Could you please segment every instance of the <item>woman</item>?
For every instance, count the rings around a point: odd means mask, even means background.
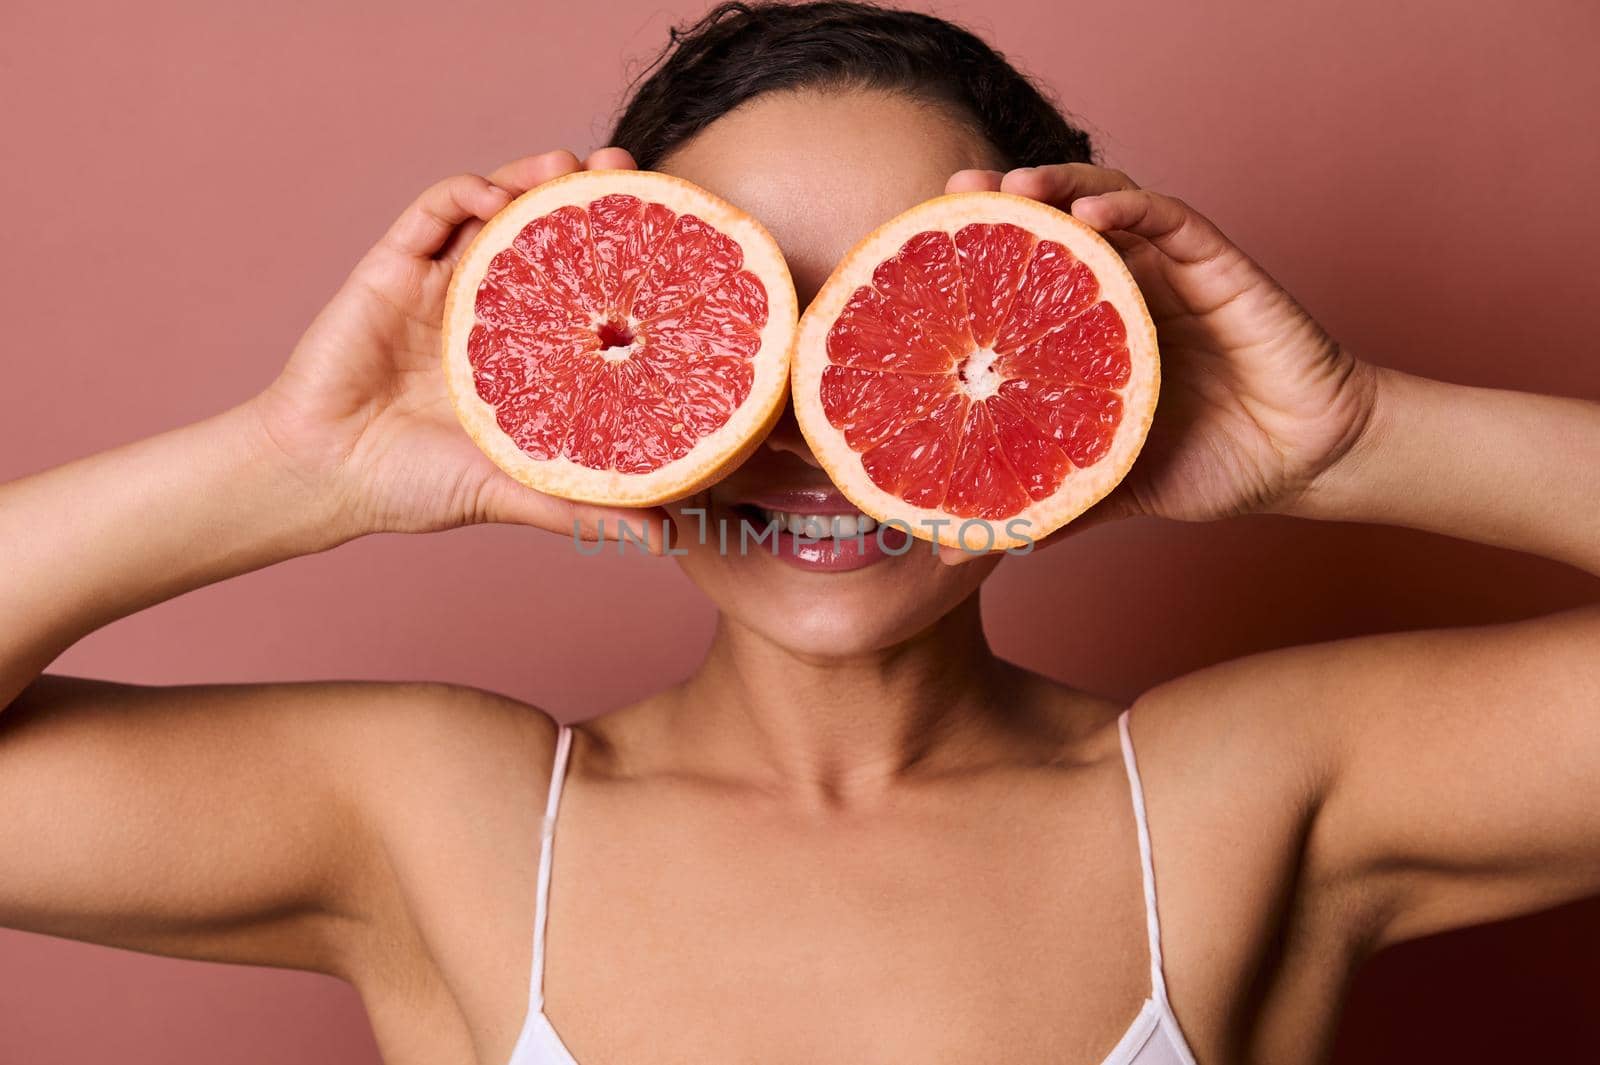
[[[806,300],[853,241],[888,216],[944,190],[997,188],[1058,204],[1118,243],[1158,318],[1167,387],[1146,452],[1121,490],[1075,526],[1138,513],[1194,521],[1258,512],[1403,525],[1523,550],[1600,574],[1600,409],[1579,401],[1444,385],[1377,368],[1345,350],[1198,211],[1091,163],[1088,142],[984,44],[930,17],[831,3],[781,8],[722,7],[685,33],[637,90],[607,147],[586,159],[554,151],[436,184],[397,220],[309,328],[280,377],[261,395],[203,422],[1,487],[0,643],[0,925],[171,955],[319,970],[356,985],[391,1064],[819,1061],[1302,1062],[1325,1054],[1349,974],[1384,945],[1600,892],[1600,612],[1593,608],[1504,626],[1366,638],[1263,654],[1171,681],[1125,707],[999,662],[983,643],[976,592],[999,561],[908,552],[842,573],[699,545],[685,505],[737,522],[741,506],[850,516],[787,418],[754,458],[707,494],[672,508],[687,573],[721,610],[716,639],[701,669],[679,686],[570,730],[514,699],[447,685],[327,684],[145,688],[39,674],[62,650],[103,624],[193,588],[375,531],[431,531],[483,520],[532,524],[560,533],[656,516],[577,507],[527,492],[493,468],[454,423],[437,370],[437,325],[451,264],[477,227],[527,187],[583,166],[660,168],[722,193],[773,229]]]

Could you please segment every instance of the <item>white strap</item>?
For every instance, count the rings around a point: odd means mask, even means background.
[[[542,819],[533,939],[529,1015],[542,1011],[545,943],[545,931],[552,860],[553,842],[557,815],[572,739],[572,729],[566,725],[561,725],[558,734],[545,813]]]
[[[1129,729],[1129,713],[1126,709],[1119,717],[1118,726],[1125,768],[1130,788],[1137,829],[1146,913],[1148,948],[1151,970],[1152,997],[1165,1006],[1168,1001],[1162,966],[1160,929],[1158,916],[1151,844],[1143,791]]]

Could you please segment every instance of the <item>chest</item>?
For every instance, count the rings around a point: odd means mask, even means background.
[[[565,812],[553,863],[545,976],[546,1010],[583,1065],[611,1061],[977,1060],[1008,1049],[1028,1057],[1099,1061],[1148,994],[1138,858],[1130,824],[1107,803],[1078,825],[1027,816],[1003,803],[933,804],[871,815],[794,818],[747,808],[709,819],[668,813],[661,823],[616,833],[596,802]],[[1129,828],[1117,846],[1116,824]],[[577,824],[607,827],[580,833]]]
[[[1136,826],[1125,779],[1109,767],[915,795],[870,811],[814,810],[802,815],[780,803],[702,794],[693,789],[591,784],[567,789],[552,839],[542,981],[544,1024],[579,1065],[631,1062],[913,1062],[1042,1061],[1099,1065],[1139,1014],[1151,989],[1145,904]],[[410,907],[420,940],[400,990],[367,997],[389,1065],[440,1061],[508,1065],[535,986],[532,955],[538,864],[538,821],[509,816],[496,831],[435,831],[410,863]]]

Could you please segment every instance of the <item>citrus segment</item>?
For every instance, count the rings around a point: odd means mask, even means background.
[[[886,372],[878,369],[836,365],[829,365],[822,371],[821,400],[828,421],[843,429],[849,448],[864,452],[888,439],[908,423],[925,418],[942,401],[952,396],[952,387],[948,375]]]
[[[1032,235],[1017,225],[974,223],[961,227],[953,239],[959,251],[959,265],[968,296],[969,329],[975,345],[990,346],[1004,316],[1009,309],[1034,242]]]

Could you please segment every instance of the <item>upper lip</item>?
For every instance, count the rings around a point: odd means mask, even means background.
[[[820,486],[766,487],[739,494],[734,502],[767,509],[802,514],[852,514],[859,509],[834,487]]]

